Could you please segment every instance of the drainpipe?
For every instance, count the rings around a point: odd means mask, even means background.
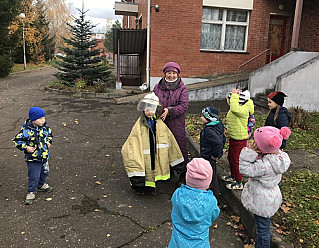
[[[147,14],[147,46],[146,63],[146,83],[148,88],[150,89],[150,27],[151,17],[150,19],[151,13],[151,0],[148,0],[148,4],[147,9],[148,7]]]
[[[291,46],[291,50],[297,50],[298,48],[298,43],[300,28],[301,18],[302,14],[303,0],[297,0],[296,3],[294,20],[292,37]]]

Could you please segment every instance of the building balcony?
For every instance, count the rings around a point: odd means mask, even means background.
[[[121,2],[115,2],[114,8],[115,10],[115,15],[133,16],[137,16],[138,14],[138,5],[137,3]]]

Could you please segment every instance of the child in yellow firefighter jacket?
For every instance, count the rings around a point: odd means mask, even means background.
[[[170,178],[170,166],[178,173],[182,173],[184,169],[183,163],[184,159],[180,149],[174,136],[170,130],[163,121],[159,118],[155,114],[160,107],[161,106],[158,97],[153,93],[148,94],[138,103],[137,110],[142,111],[142,114],[134,125],[130,134],[123,146],[121,151],[124,165],[131,184],[133,189],[135,189],[137,194],[149,193],[154,194],[156,193],[156,181],[162,180],[166,180]]]

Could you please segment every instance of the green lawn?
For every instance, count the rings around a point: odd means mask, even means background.
[[[35,64],[31,63],[27,63],[26,68],[26,70],[32,70],[44,67],[50,66],[51,65],[48,61],[48,63]],[[24,71],[24,64],[15,64],[12,70],[12,72],[17,72]]]

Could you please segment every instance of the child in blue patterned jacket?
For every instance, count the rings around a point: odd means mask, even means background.
[[[172,235],[168,248],[182,248],[205,247],[210,247],[209,236],[209,228],[219,215],[220,211],[219,207],[217,205],[217,201],[211,190],[206,190],[209,188],[213,172],[212,168],[209,162],[202,158],[195,158],[187,164],[186,181],[186,185],[182,184],[174,193],[171,200],[173,206],[171,215],[173,227]]]
[[[27,163],[28,171],[28,193],[26,197],[25,204],[28,205],[32,204],[35,198],[36,191],[51,192],[53,188],[49,186],[46,182],[49,173],[49,169],[48,160],[50,156],[49,149],[51,145],[53,138],[51,128],[47,126],[46,121],[46,116],[44,110],[38,107],[31,107],[29,110],[29,119],[26,120],[23,126],[20,131],[13,140],[15,145],[19,150],[24,151],[25,157]]]

